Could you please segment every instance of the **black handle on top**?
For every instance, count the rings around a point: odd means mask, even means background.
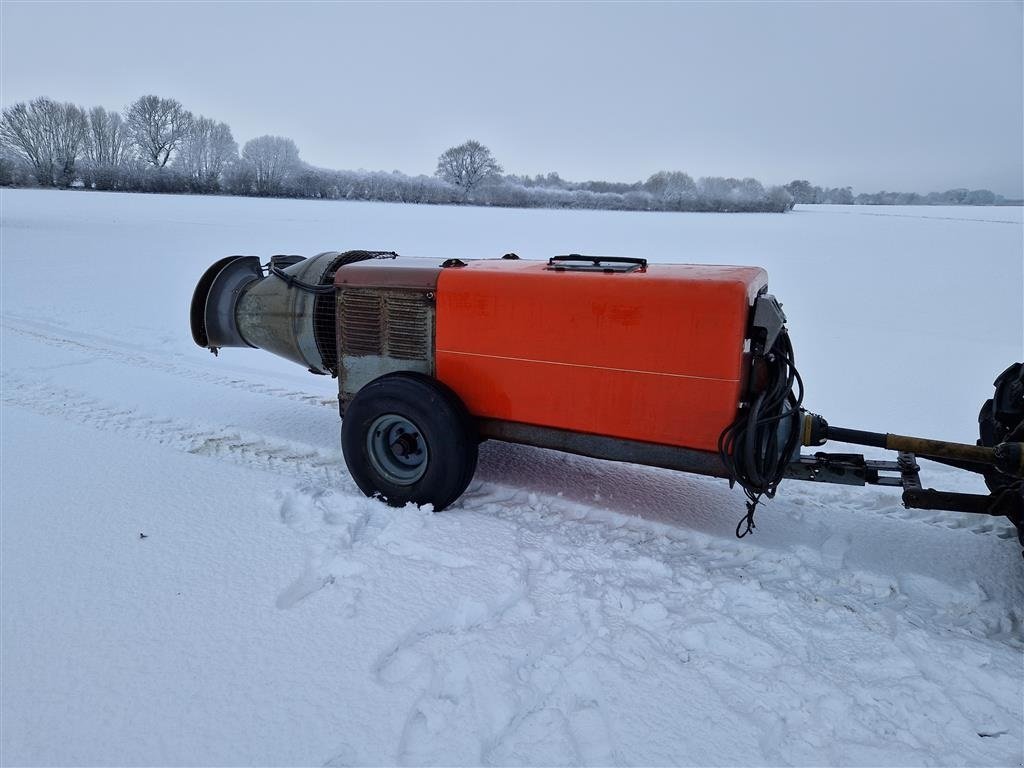
[[[548,268],[558,270],[567,270],[573,268],[571,264],[567,266],[566,262],[590,262],[591,266],[578,266],[575,268],[589,271],[598,270],[611,272],[620,271],[646,270],[648,264],[647,259],[630,257],[592,256],[577,254],[569,254],[550,257],[548,263]],[[605,264],[626,265],[634,269],[623,269],[603,268]]]

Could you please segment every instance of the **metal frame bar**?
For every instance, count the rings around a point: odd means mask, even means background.
[[[970,494],[923,488],[917,454],[901,450],[896,461],[874,460],[866,459],[860,454],[817,453],[812,456],[802,455],[789,466],[785,477],[800,480],[861,486],[874,485],[902,488],[902,503],[908,508],[954,511],[997,516],[1007,515],[1020,500],[1015,500],[1012,493]]]
[[[484,438],[529,445],[595,458],[653,466],[715,477],[728,478],[729,474],[717,453],[611,437],[495,419],[477,419],[479,435]]]

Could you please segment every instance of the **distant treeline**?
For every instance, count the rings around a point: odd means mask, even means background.
[[[314,167],[301,160],[297,145],[288,137],[257,136],[239,149],[228,124],[190,113],[176,100],[149,95],[138,98],[121,113],[40,98],[5,108],[0,119],[0,185],[57,187],[156,193],[189,193],[435,204],[465,204],[507,207],[720,212],[786,212],[797,202],[821,203],[916,204],[933,198],[892,193],[853,196],[850,188],[824,190],[802,181],[767,188],[754,178],[693,177],[681,171],[659,171],[644,181],[624,183],[598,181],[570,182],[553,173],[531,177],[506,174],[486,146],[471,140],[441,153],[434,176],[409,176],[399,172],[342,171]],[[1002,200],[989,191],[954,190],[936,203],[989,204]]]
[[[286,137],[260,136],[239,149],[228,124],[190,113],[178,100],[149,95],[137,99],[121,113],[40,98],[4,109],[0,123],[0,185],[72,187],[102,190],[172,193],[197,193],[438,204],[470,204],[494,206],[686,211],[789,211],[792,198],[782,187],[765,188],[757,179],[706,177],[695,180],[682,172],[658,172],[644,182],[621,184],[602,182],[569,183],[553,173],[531,178],[505,174],[486,147],[473,140],[447,150],[438,158],[435,175],[408,176],[399,172],[340,171],[314,167],[302,161],[296,144]]]
[[[965,188],[952,189],[942,192],[932,192],[923,195],[915,192],[888,192],[884,191],[872,194],[862,193],[854,195],[851,187],[835,188],[823,188],[819,186],[812,186],[807,180],[795,180],[784,186],[797,204],[882,205],[1018,205],[1023,202],[1019,200],[1009,200],[986,189],[972,190]]]

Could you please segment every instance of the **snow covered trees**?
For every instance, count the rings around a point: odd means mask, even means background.
[[[193,119],[189,130],[182,141],[175,163],[188,176],[190,189],[199,192],[214,192],[220,189],[221,177],[228,165],[238,160],[238,147],[227,124],[201,116]]]
[[[71,103],[59,103],[43,96],[28,103],[20,102],[4,110],[0,123],[0,141],[29,163],[38,182],[45,186],[58,185],[69,186],[75,179],[75,163],[83,153],[87,139],[89,124],[87,115],[83,109]]]
[[[172,154],[186,137],[191,126],[192,116],[176,99],[162,98],[155,95],[147,95],[139,98],[128,109],[126,117],[129,134],[140,156],[154,167],[161,168],[166,166]]]
[[[781,187],[771,187],[766,190],[758,180],[750,177],[742,179],[715,177],[702,177],[696,182],[686,173],[678,171],[659,171],[651,176],[642,186],[643,190],[651,196],[651,208],[658,210],[744,212],[783,212],[792,208],[792,196]]]
[[[481,183],[497,178],[502,172],[502,168],[493,157],[489,149],[475,140],[469,140],[462,144],[448,149],[439,158],[435,175],[448,183],[461,189],[467,198]]]
[[[117,111],[108,112],[102,107],[93,107],[89,112],[89,129],[86,143],[85,160],[81,168],[81,176],[85,185],[103,190],[114,190],[123,188],[127,170],[136,164],[136,154],[127,130],[127,126]]]
[[[117,111],[107,112],[102,106],[92,108],[89,112],[89,128],[86,147],[86,157],[93,163],[105,166],[119,166],[129,158],[131,148],[126,125]]]
[[[854,195],[851,188],[822,188],[799,178],[782,187],[766,187],[755,178],[694,177],[680,170],[659,170],[642,182],[569,181],[555,172],[507,176],[487,146],[471,139],[440,154],[433,176],[408,176],[400,172],[342,171],[311,166],[300,159],[298,148],[290,138],[266,135],[247,141],[241,153],[228,124],[190,113],[178,100],[149,94],[136,100],[120,113],[95,106],[87,112],[77,105],[41,98],[4,108],[0,124],[0,185],[80,185],[91,189],[174,193],[193,192],[323,199],[345,199],[411,203],[649,211],[785,212],[796,203],[895,205],[991,205],[1005,202],[989,190],[954,189],[926,194],[887,192]]]
[[[247,141],[242,152],[243,159],[250,164],[252,169],[254,190],[257,195],[273,195],[282,193],[286,181],[301,168],[298,149],[293,140],[284,137],[266,135]]]
[[[795,180],[784,186],[786,190],[792,195],[795,204],[855,204],[851,187],[837,188],[824,188],[817,186],[813,186],[806,180]]]
[[[643,185],[644,189],[670,206],[679,206],[695,201],[697,197],[697,186],[691,177],[686,173],[675,171],[659,171],[651,176]]]
[[[794,180],[785,186],[786,190],[789,192],[796,204],[806,204],[815,203],[815,188],[806,180]]]

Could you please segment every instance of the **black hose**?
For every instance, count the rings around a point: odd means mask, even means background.
[[[289,286],[311,293],[320,295],[333,294],[335,286],[331,283],[317,285],[305,282],[285,272],[281,268],[271,264],[267,265],[268,273],[273,275],[286,282]],[[325,273],[330,272],[333,277],[333,272],[342,266],[361,261],[378,258],[396,258],[398,254],[391,251],[374,251],[354,250],[345,252],[337,257]]]
[[[800,412],[804,391],[802,380],[795,366],[792,343],[784,327],[772,348],[763,358],[765,384],[746,408],[741,409],[736,419],[720,435],[718,445],[720,457],[729,474],[730,485],[739,484],[747,497],[747,514],[737,523],[736,536],[741,539],[755,528],[754,512],[762,497],[773,498],[800,441]],[[793,420],[784,444],[780,445],[780,424],[786,419]]]
[[[826,436],[828,440],[844,442],[881,448],[887,448],[888,435],[883,433],[879,433],[836,427],[829,425],[826,431]]]

